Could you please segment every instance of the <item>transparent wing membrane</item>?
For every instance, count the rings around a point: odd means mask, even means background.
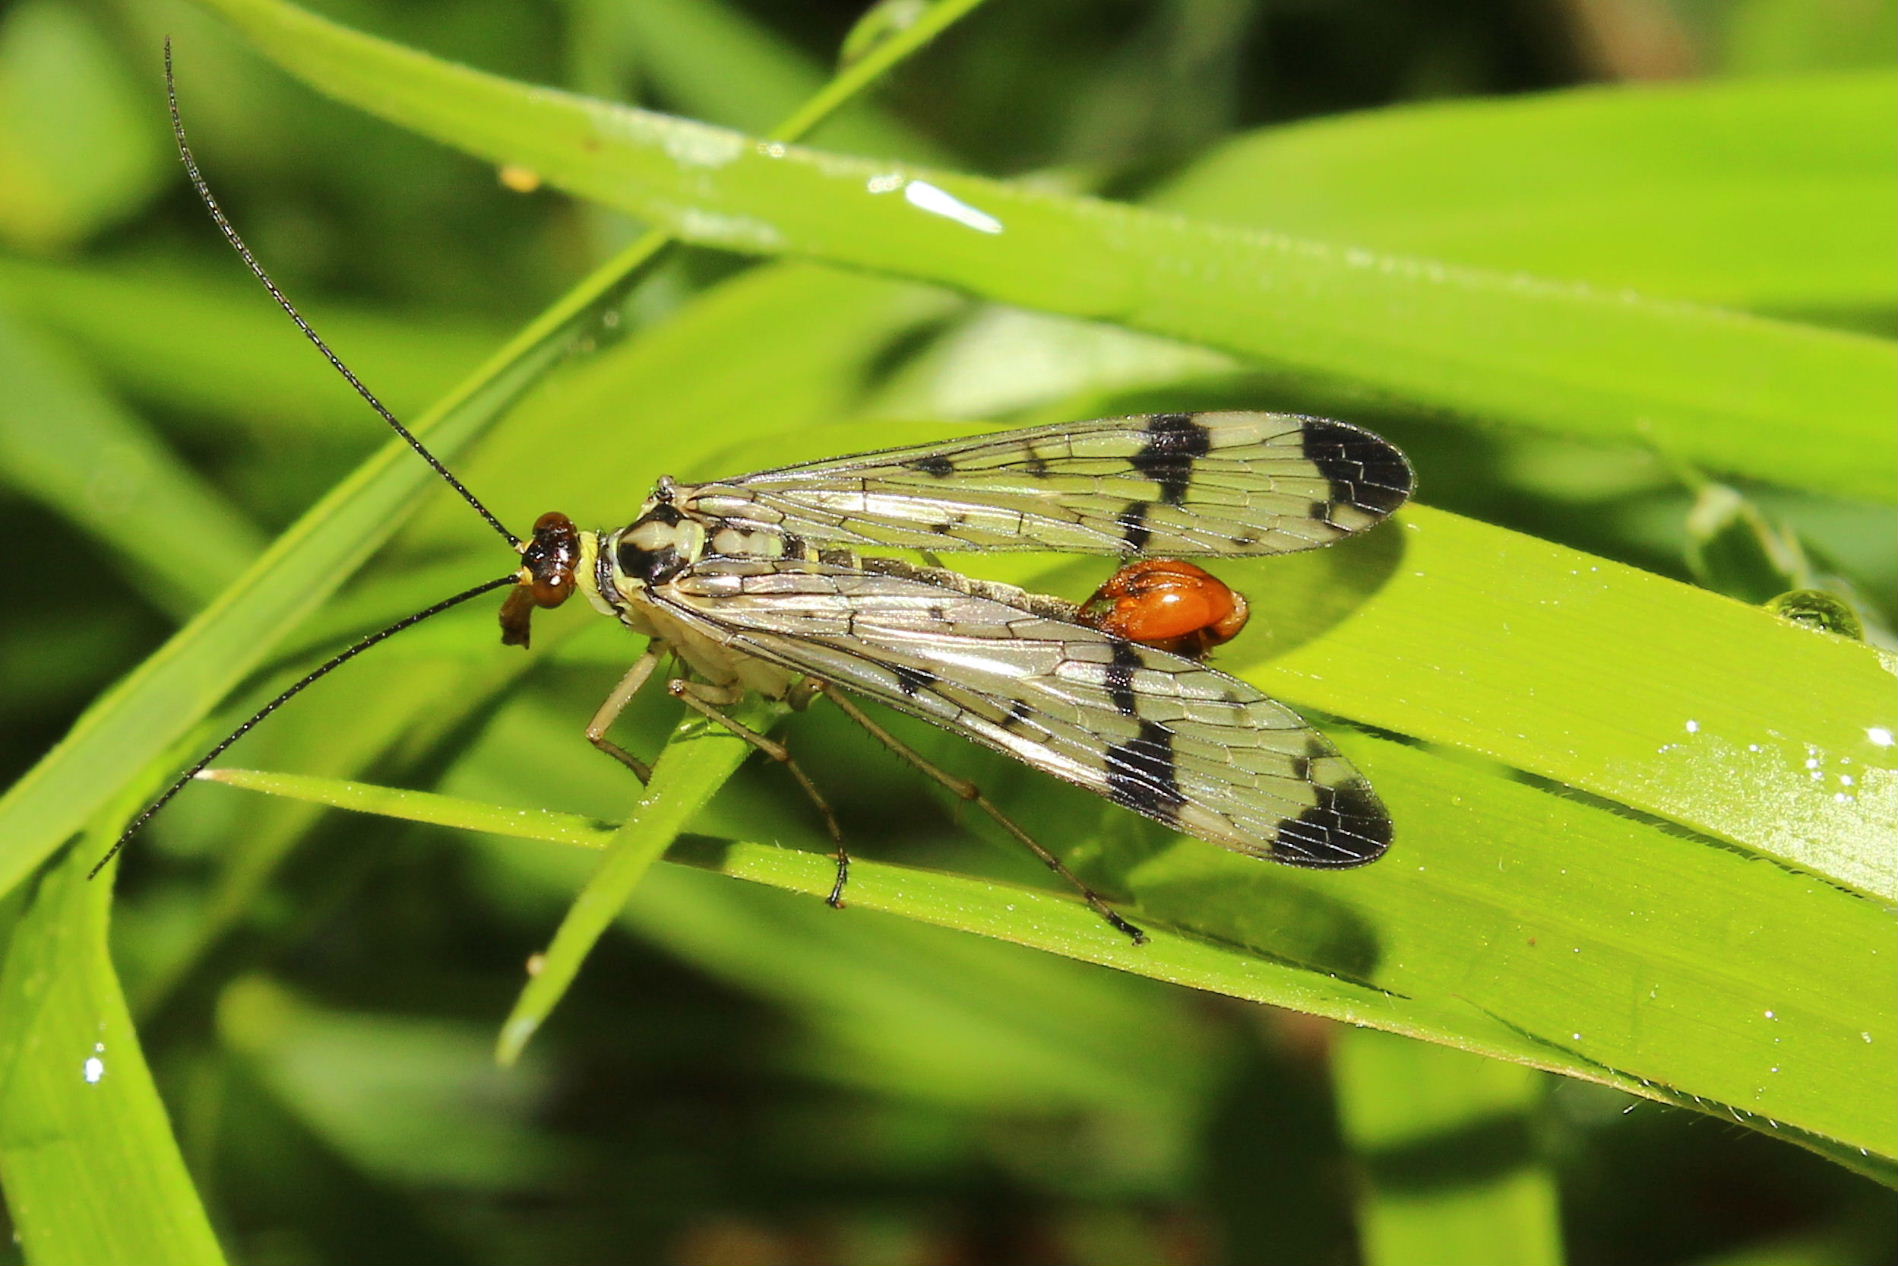
[[[1237,851],[1302,866],[1339,867],[1362,864],[1380,856],[1392,836],[1388,815],[1363,779],[1330,743],[1295,714],[1245,683],[1194,661],[932,580],[836,564],[755,558],[710,557],[651,594],[668,613],[727,647],[839,685],[969,737],[1185,832]]]
[[[945,550],[1028,550],[1185,556],[1273,554],[1321,546],[1374,525],[1409,498],[1412,470],[1398,449],[1367,431],[1334,421],[1258,411],[1146,415],[1049,426],[808,463],[681,489],[682,508],[753,529],[772,529],[821,543]]]

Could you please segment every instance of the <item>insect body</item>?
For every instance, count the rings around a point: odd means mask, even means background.
[[[562,513],[543,514],[526,542],[513,537],[349,372],[263,273],[202,182],[178,119],[174,88],[170,97],[176,140],[194,185],[226,237],[307,336],[366,399],[521,555],[519,568],[355,643],[271,701],[193,766],[129,827],[113,850],[238,737],[315,679],[393,633],[486,591],[511,586],[500,613],[505,643],[527,645],[533,609],[560,606],[576,593],[650,642],[587,726],[588,739],[645,778],[648,766],[606,737],[611,724],[669,651],[684,668],[666,687],[675,697],[788,765],[836,831],[834,815],[782,745],[742,727],[724,711],[750,691],[800,707],[824,696],[925,773],[977,805],[1077,887],[1105,920],[1140,940],[1140,934],[971,784],[935,768],[866,715],[849,697],[860,694],[956,732],[1186,833],[1242,853],[1307,867],[1350,867],[1376,859],[1389,845],[1393,825],[1374,792],[1325,737],[1250,685],[1188,657],[1237,631],[1245,611],[1217,581],[1176,556],[1253,556],[1322,546],[1377,524],[1410,495],[1412,472],[1399,450],[1363,429],[1328,420],[1262,412],[1164,413],[1049,426],[795,465],[700,485],[662,479],[636,515],[618,530],[581,531]],[[1062,550],[1137,559],[1090,601],[1090,608],[865,550]],[[849,862],[839,839],[832,902],[840,905]]]
[[[1103,588],[1109,608],[1102,616],[1057,599],[887,557],[860,555],[853,546],[934,544],[941,547],[1251,555],[1320,546],[1376,523],[1408,495],[1410,468],[1386,441],[1342,423],[1273,413],[1155,414],[1052,426],[801,465],[694,486],[664,479],[630,525],[609,533],[579,532],[561,515],[543,516],[503,615],[507,641],[524,641],[528,593],[562,601],[571,591],[677,654],[692,672],[673,692],[711,717],[748,690],[797,702],[825,693],[861,717],[832,687],[867,696],[965,735],[1189,834],[1249,854],[1308,867],[1346,867],[1374,860],[1389,845],[1392,824],[1372,790],[1325,738],[1251,686],[1187,657],[1231,635],[1244,620],[1243,601],[1196,566],[1171,559],[1134,563]],[[651,651],[595,719],[595,741],[649,671]]]
[[[1240,634],[1250,618],[1246,599],[1203,569],[1182,559],[1145,559],[1122,568],[1081,605],[1078,615],[1083,622],[1119,637],[1198,659]]]

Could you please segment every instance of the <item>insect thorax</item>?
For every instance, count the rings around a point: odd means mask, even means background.
[[[974,579],[944,568],[918,565],[896,558],[860,555],[846,548],[826,548],[776,528],[709,514],[692,509],[695,489],[663,478],[634,521],[611,533],[582,533],[576,580],[594,607],[643,634],[660,637],[678,646],[680,630],[652,596],[706,558],[715,556],[814,563],[916,579],[958,593],[988,598],[1042,617],[1071,621],[1078,619],[1078,608],[1070,602],[1003,584]]]
[[[595,608],[616,618],[633,632],[662,641],[701,678],[714,684],[738,686],[772,698],[786,697],[803,677],[762,660],[735,652],[681,616],[661,598],[667,587],[707,556],[722,554],[766,558],[803,557],[780,532],[739,527],[680,508],[672,481],[664,479],[633,521],[613,532],[581,534],[581,588]]]
[[[708,555],[769,558],[801,558],[810,556],[800,541],[774,529],[738,524],[681,507],[678,486],[665,477],[634,520],[622,529],[599,537],[595,580],[606,597],[636,598],[647,589],[665,584]]]

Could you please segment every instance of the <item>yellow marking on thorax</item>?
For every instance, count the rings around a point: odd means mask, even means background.
[[[599,532],[581,531],[577,534],[579,545],[578,559],[574,569],[574,583],[595,610],[605,615],[617,615],[616,609],[598,589],[598,560],[601,541]]]

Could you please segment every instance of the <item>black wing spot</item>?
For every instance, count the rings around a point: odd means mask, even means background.
[[[1401,452],[1384,440],[1352,426],[1320,419],[1305,422],[1302,437],[1302,453],[1331,485],[1333,501],[1353,505],[1381,515],[1394,511],[1408,499],[1413,488],[1414,474]]]
[[[907,469],[915,470],[936,478],[943,478],[955,472],[955,463],[945,455],[937,454],[916,459],[904,464]]]
[[[1002,722],[1003,728],[1012,730],[1026,722],[1033,720],[1035,714],[1029,706],[1018,700],[1010,700],[1008,707],[1008,711]]]
[[[1186,799],[1178,788],[1171,732],[1156,723],[1143,721],[1137,734],[1127,742],[1113,745],[1105,751],[1107,794],[1114,802],[1164,821],[1173,821],[1177,807]]]
[[[1319,788],[1319,802],[1280,824],[1271,855],[1274,860],[1305,867],[1336,868],[1360,865],[1373,861],[1387,850],[1393,835],[1393,825],[1382,803],[1361,779],[1335,786]]]
[[[929,671],[903,665],[892,665],[891,669],[897,678],[899,686],[905,695],[913,698],[920,690],[931,689],[937,685],[940,679],[937,675]]]
[[[1134,672],[1142,663],[1139,653],[1131,643],[1115,638],[1112,643],[1112,661],[1105,666],[1103,681],[1111,702],[1118,713],[1127,716],[1136,716],[1138,699],[1134,686]]]
[[[1116,522],[1122,531],[1123,538],[1132,549],[1137,551],[1145,547],[1151,535],[1146,523],[1150,502],[1135,502],[1117,516]]]
[[[1147,443],[1130,458],[1130,464],[1142,475],[1158,484],[1163,502],[1175,505],[1183,503],[1191,480],[1194,463],[1211,450],[1210,431],[1187,414],[1156,414],[1147,423]]]

